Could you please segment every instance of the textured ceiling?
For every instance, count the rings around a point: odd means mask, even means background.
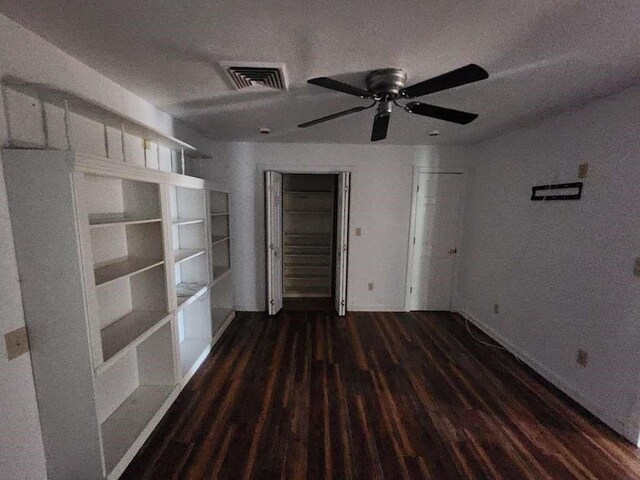
[[[481,65],[491,74],[489,80],[420,98],[433,104],[475,112],[481,116],[470,125],[460,126],[394,111],[386,144],[472,143],[601,96],[613,93],[640,82],[640,1],[535,1],[501,0],[483,2],[418,0],[389,2],[333,0],[310,2],[288,0],[236,1],[174,1],[0,0],[0,11],[167,112],[181,119],[211,139],[248,141],[368,143],[374,111],[370,110],[304,130],[297,129],[296,124],[367,102],[304,83],[314,76],[330,76],[362,86],[366,72],[375,68],[398,67],[407,70],[410,84],[472,62]],[[266,91],[258,87],[241,91],[234,90],[217,63],[224,60],[285,62],[290,80],[290,92]],[[257,129],[264,126],[273,130],[270,136],[259,136]],[[433,128],[441,131],[438,137],[426,136]]]

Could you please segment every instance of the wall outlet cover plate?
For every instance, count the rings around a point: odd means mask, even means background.
[[[16,358],[29,351],[29,344],[27,331],[26,327],[22,327],[5,334],[5,341],[8,360]]]

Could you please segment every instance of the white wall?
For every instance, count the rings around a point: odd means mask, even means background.
[[[511,133],[481,145],[474,158],[475,174],[470,182],[467,201],[465,245],[460,276],[460,308],[513,349],[520,352],[541,373],[634,442],[638,439],[639,412],[637,403],[640,390],[640,278],[632,276],[634,259],[640,255],[640,125],[638,118],[640,87],[591,104],[583,109],[563,114],[538,125]],[[581,201],[533,202],[529,200],[534,185],[577,181],[578,166],[589,162],[590,169]],[[578,348],[588,351],[588,366],[584,369],[575,363]],[[500,314],[493,314],[493,303],[500,304]]]
[[[169,116],[7,18],[0,14],[0,76],[12,75],[28,81],[48,83],[94,100],[165,133],[176,136],[208,152],[210,143],[195,133],[174,122]],[[27,354],[8,362],[3,337],[0,341],[0,479],[33,480],[45,478],[45,459],[37,411],[30,359]],[[24,325],[24,321],[12,235],[4,181],[0,163],[0,299],[0,336]],[[8,99],[13,135],[28,143],[45,144],[40,113],[40,106],[26,97],[11,94]],[[104,155],[104,138],[100,134],[102,126],[74,116],[73,123],[75,129],[74,148],[84,153]],[[52,146],[65,147],[61,113],[49,107],[50,119],[49,128]],[[128,136],[126,148],[133,160],[139,163],[144,154],[139,140]],[[0,115],[0,144],[7,142],[6,120],[3,109]]]
[[[404,309],[413,166],[427,166],[442,170],[465,170],[468,150],[463,148],[369,145],[234,143],[216,147],[216,160],[202,163],[199,172],[207,178],[214,174],[219,180],[221,172],[225,172],[232,190],[231,204],[232,261],[235,272],[235,306],[241,310],[263,310],[265,306],[265,239],[263,171],[271,169],[285,171],[336,171],[347,169],[352,171],[349,269],[348,274],[348,310],[377,310],[400,311]],[[362,227],[362,237],[355,237],[355,227]],[[368,291],[368,282],[374,282],[374,291]]]

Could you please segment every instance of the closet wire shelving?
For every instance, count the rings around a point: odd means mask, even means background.
[[[333,182],[328,182],[315,176],[295,175],[285,175],[284,180],[283,202],[284,224],[284,297],[323,296],[330,296],[331,282],[331,264],[333,245],[333,203],[334,199]]]

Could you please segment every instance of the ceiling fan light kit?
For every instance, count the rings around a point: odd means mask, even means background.
[[[367,90],[362,89],[327,77],[321,77],[310,79],[308,83],[373,101],[372,105],[356,107],[323,117],[298,125],[302,129],[377,106],[377,110],[374,120],[371,141],[378,141],[386,138],[391,114],[394,104],[409,113],[425,116],[464,125],[469,123],[476,119],[479,115],[414,101],[401,105],[398,100],[414,98],[476,82],[488,78],[488,74],[481,66],[470,64],[465,66],[410,86],[405,88],[407,73],[400,69],[392,68],[375,70],[369,73],[365,79]]]

